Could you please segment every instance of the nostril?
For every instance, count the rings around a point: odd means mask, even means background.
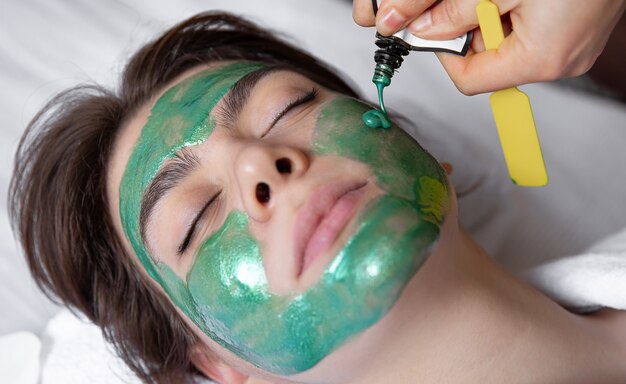
[[[263,204],[269,202],[270,198],[270,189],[269,185],[263,182],[256,184],[256,192],[255,190],[256,197],[259,202]]]
[[[282,174],[286,173],[289,174],[292,172],[292,163],[290,159],[286,158],[281,158],[277,160],[276,161],[276,167],[279,173]]]

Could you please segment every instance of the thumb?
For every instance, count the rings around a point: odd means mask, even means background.
[[[420,38],[436,40],[455,38],[479,26],[476,11],[479,0],[442,0],[421,15],[408,26],[409,31]],[[500,14],[502,15],[510,11],[512,7],[511,1],[505,2],[501,0],[492,0],[498,7]]]
[[[444,53],[436,53],[439,60],[459,91],[466,95],[471,95],[504,89],[536,81],[549,80],[537,77],[537,67],[540,63],[529,54],[520,43],[514,31],[513,32],[508,35],[497,49],[485,51],[479,53],[469,52],[467,56],[463,57],[457,55]]]

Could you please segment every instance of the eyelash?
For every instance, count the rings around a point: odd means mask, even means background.
[[[302,95],[288,103],[273,119],[269,127],[261,136],[261,138],[265,137],[272,129],[278,122],[281,119],[289,112],[293,109],[301,105],[309,102],[315,99],[317,95],[318,91],[314,86],[306,95]]]
[[[183,241],[179,246],[177,250],[177,255],[182,256],[189,246],[196,230],[197,225],[200,220],[204,215],[207,210],[213,205],[221,194],[222,191],[220,190],[208,200],[194,219],[190,225],[186,235]]]

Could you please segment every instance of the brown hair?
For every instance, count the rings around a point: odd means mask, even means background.
[[[169,82],[185,71],[200,64],[224,60],[251,60],[292,67],[327,88],[355,97],[356,93],[327,67],[316,59],[251,23],[229,14],[208,12],[197,15],[175,26],[141,49],[131,58],[124,71],[119,91],[112,91],[96,85],[83,85],[68,90],[54,97],[30,122],[19,144],[9,195],[9,203],[12,225],[22,244],[32,274],[38,285],[49,297],[85,314],[91,321],[100,326],[106,339],[113,344],[122,359],[145,383],[192,383],[197,372],[190,361],[190,351],[198,340],[178,315],[170,301],[157,292],[137,270],[131,255],[126,254],[107,210],[106,179],[107,164],[119,127],[144,103]]]

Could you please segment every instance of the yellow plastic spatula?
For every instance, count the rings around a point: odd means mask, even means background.
[[[490,97],[490,100],[494,117],[510,176],[513,182],[522,186],[543,186],[547,184],[548,180],[530,103],[528,96],[515,87],[494,92]],[[482,36],[487,50],[496,49],[504,39],[504,35],[497,5],[488,0],[481,0],[476,9]]]

